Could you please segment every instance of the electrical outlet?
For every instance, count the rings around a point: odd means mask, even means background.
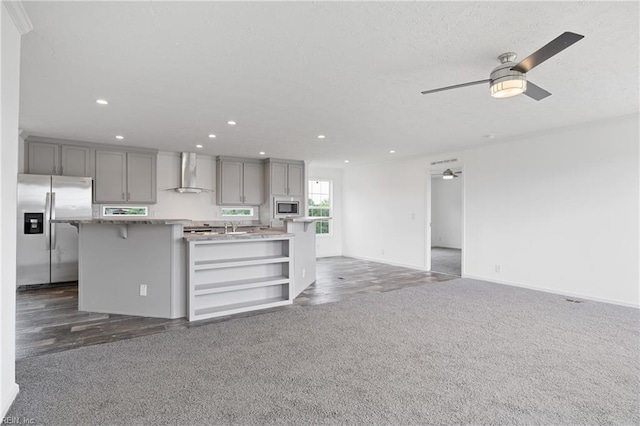
[[[502,266],[498,264],[496,264],[495,267],[495,272],[497,273],[501,273],[501,270]]]
[[[147,285],[143,284],[140,284],[140,296],[147,296]]]

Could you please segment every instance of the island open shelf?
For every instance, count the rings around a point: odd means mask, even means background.
[[[249,239],[229,239],[189,240],[188,245],[188,317],[190,321],[273,307],[292,303],[292,301],[293,241],[291,234],[267,238]]]

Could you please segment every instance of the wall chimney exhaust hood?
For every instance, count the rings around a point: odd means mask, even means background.
[[[201,188],[197,186],[197,180],[196,153],[182,152],[181,155],[181,176],[180,187],[176,188],[172,188],[177,192],[182,193],[214,192],[211,189]]]

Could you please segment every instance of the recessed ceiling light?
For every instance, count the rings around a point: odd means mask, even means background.
[[[344,163],[349,163],[349,160],[344,160]]]
[[[211,138],[216,138],[216,135],[214,134],[209,134],[208,137]]]
[[[325,137],[325,135],[318,135],[317,138],[320,139],[324,139]]]
[[[117,139],[121,140],[125,138],[124,137],[120,135],[117,135],[116,138]]]
[[[108,103],[109,102],[103,99],[97,99],[96,102],[97,103],[101,105],[107,105]]]
[[[238,124],[234,121],[231,120],[226,123],[229,125],[233,125],[231,126]]]
[[[488,139],[492,139],[495,138],[495,134],[487,134],[483,136],[485,137],[484,138]]]
[[[391,154],[393,154],[397,151],[393,150],[390,150],[389,153]]]
[[[264,155],[267,154],[263,151],[260,151],[259,154],[260,155]]]
[[[203,145],[199,144],[195,146],[197,147],[195,148],[203,148]]]

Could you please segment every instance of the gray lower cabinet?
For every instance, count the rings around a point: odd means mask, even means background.
[[[263,200],[263,165],[261,161],[256,160],[218,157],[216,162],[217,178],[217,203],[220,205],[260,205]]]
[[[72,176],[93,177],[93,170],[91,166],[91,148],[84,146],[27,140],[26,144],[27,160],[26,172],[32,174],[60,175],[67,176]]]
[[[290,163],[274,161],[270,163],[271,173],[271,195],[278,195],[301,196],[304,194],[304,167],[303,163],[293,162]]]
[[[156,163],[157,155],[153,153],[128,152],[112,150],[96,150],[96,170],[94,198],[96,203],[156,203]]]

